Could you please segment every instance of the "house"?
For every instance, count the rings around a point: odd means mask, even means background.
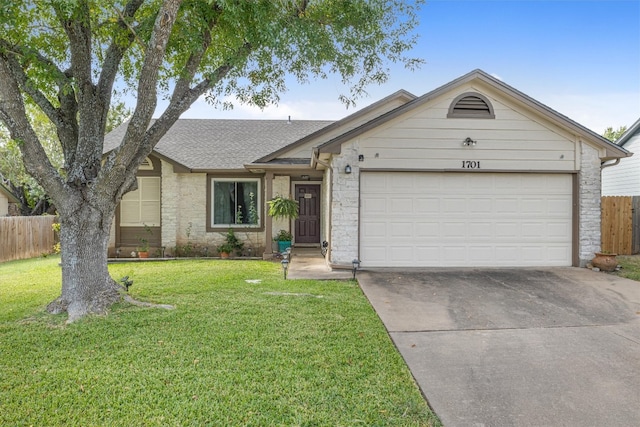
[[[0,217],[9,215],[9,203],[19,203],[19,201],[10,191],[10,190],[0,183]]]
[[[602,196],[640,196],[640,156],[637,155],[629,158],[623,158],[609,163],[602,171]],[[614,143],[633,153],[640,151],[640,118]]]
[[[154,239],[153,244],[171,253],[177,246],[212,254],[230,227],[257,254],[272,257],[272,237],[281,229],[292,229],[295,246],[328,244],[327,263],[334,268],[350,267],[353,259],[360,259],[362,267],[477,266],[576,266],[586,264],[600,247],[600,169],[603,162],[627,157],[631,153],[484,72],[477,69],[420,97],[401,90],[337,122],[311,121],[181,120],[164,136],[138,173],[139,189],[124,196],[114,224],[110,249],[134,247],[146,224]],[[276,221],[266,215],[266,201],[277,195],[292,195],[300,202],[301,217],[294,221]],[[107,135],[106,150],[113,149],[122,138],[124,126]]]

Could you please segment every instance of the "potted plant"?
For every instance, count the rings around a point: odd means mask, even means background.
[[[274,239],[277,242],[278,246],[278,250],[280,253],[285,252],[287,248],[291,247],[291,243],[293,238],[292,234],[289,231],[281,229]]]
[[[231,253],[235,252],[240,254],[244,247],[244,243],[241,243],[231,228],[225,235],[225,242],[217,247],[217,249],[220,254],[221,258],[228,258]]]
[[[613,271],[617,268],[618,264],[616,258],[617,254],[611,253],[608,251],[602,251],[600,252],[596,252],[594,257],[591,262],[593,266],[598,268],[602,271],[609,272]]]
[[[287,198],[279,195],[267,202],[269,206],[268,214],[276,219],[281,218],[285,218],[294,219],[298,217],[299,213],[299,207],[298,203],[295,199]]]
[[[299,205],[297,200],[279,195],[267,202],[269,206],[268,215],[276,219],[282,218],[295,219],[299,216]],[[293,239],[292,234],[288,231],[281,229],[274,239],[274,240],[278,242],[278,250],[280,253],[284,252],[286,248],[291,247],[291,243]]]
[[[138,253],[139,258],[149,258],[149,238],[152,234],[151,228],[145,224],[144,229],[147,235],[137,237],[139,242],[140,243],[136,249]]]

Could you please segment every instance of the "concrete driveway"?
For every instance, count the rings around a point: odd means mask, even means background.
[[[385,325],[431,406],[446,427],[519,426],[640,426],[640,283],[580,268],[551,268],[547,269],[436,269],[363,271],[358,274],[360,285]]]

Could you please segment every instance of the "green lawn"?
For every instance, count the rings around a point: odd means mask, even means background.
[[[618,255],[616,258],[619,264],[622,268],[614,274],[616,274],[622,277],[628,278],[633,280],[640,281],[640,255],[634,255],[628,256],[622,255]]]
[[[279,264],[255,261],[219,261],[201,260],[116,264],[109,266],[114,279],[127,275],[135,281],[129,292],[137,299],[176,305],[176,310],[141,308],[123,304],[114,308],[108,316],[86,319],[64,326],[65,317],[44,315],[44,306],[59,294],[60,274],[57,257],[0,264],[0,425],[21,426],[418,426],[441,425],[425,403],[408,370],[356,282],[282,281]]]

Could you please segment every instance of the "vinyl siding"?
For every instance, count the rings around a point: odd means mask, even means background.
[[[622,159],[618,165],[608,167],[602,170],[602,196],[635,196],[640,195],[640,131],[632,136],[624,147],[629,151],[635,154],[631,157]]]
[[[5,195],[0,192],[0,216],[7,216],[8,214],[8,199]]]
[[[571,172],[579,169],[579,161],[573,136],[538,118],[522,113],[506,102],[481,91],[492,102],[496,119],[468,119],[446,118],[449,105],[460,92],[473,91],[474,87],[462,87],[457,91],[408,116],[403,116],[388,123],[383,127],[364,134],[359,139],[360,153],[366,158],[359,167],[371,169],[440,170],[462,170],[462,161],[480,161],[480,170],[521,170]],[[467,136],[478,142],[475,146],[463,147],[462,142]]]

